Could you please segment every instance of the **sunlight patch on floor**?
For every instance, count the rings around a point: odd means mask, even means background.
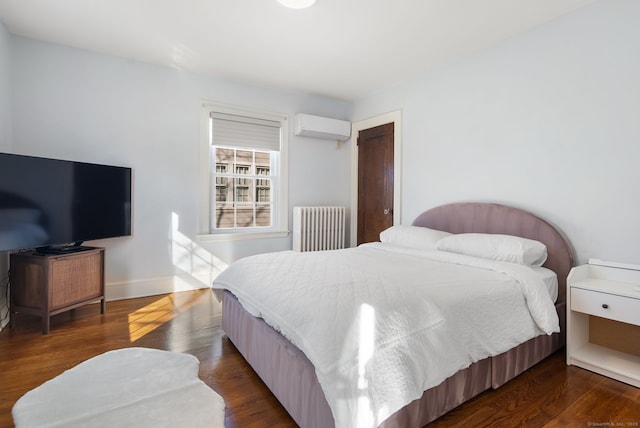
[[[169,322],[182,313],[190,309],[197,301],[201,293],[184,293],[185,296],[181,296],[181,292],[169,295],[164,296],[153,302],[133,312],[128,315],[129,334],[130,342],[133,343],[160,327]]]

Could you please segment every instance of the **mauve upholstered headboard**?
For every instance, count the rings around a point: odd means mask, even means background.
[[[566,301],[566,280],[570,270],[574,265],[574,257],[571,245],[561,232],[548,222],[528,212],[515,208],[497,204],[487,203],[464,202],[466,203],[455,203],[439,206],[426,211],[418,216],[412,224],[419,226],[456,233],[489,233],[513,235],[540,241],[547,246],[548,257],[544,266],[554,271],[558,277],[558,303]]]

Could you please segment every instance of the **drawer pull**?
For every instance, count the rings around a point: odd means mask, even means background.
[[[602,308],[607,309],[609,307],[608,304],[602,304]]]

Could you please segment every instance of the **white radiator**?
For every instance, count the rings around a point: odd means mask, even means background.
[[[293,212],[293,250],[298,251],[314,251],[340,249],[344,248],[345,236],[345,207],[331,206],[318,206],[316,207],[294,207]]]

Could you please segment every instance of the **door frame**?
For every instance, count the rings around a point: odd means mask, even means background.
[[[352,123],[350,143],[351,147],[351,204],[350,227],[350,247],[356,246],[357,240],[358,186],[358,151],[357,140],[359,131],[394,122],[394,191],[393,214],[393,225],[400,224],[401,220],[401,181],[402,173],[401,169],[402,161],[401,157],[402,149],[402,110],[395,110],[384,114]]]

